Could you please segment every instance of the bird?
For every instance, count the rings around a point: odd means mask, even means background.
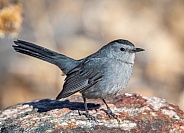
[[[135,53],[145,51],[144,49],[135,47],[134,44],[127,40],[121,39],[117,39],[112,41],[105,45],[96,52],[88,56],[78,60],[76,60],[67,56],[53,51],[30,42],[19,40],[14,41],[13,47],[15,51],[24,54],[34,57],[53,64],[59,67],[66,76],[62,91],[58,95],[55,100],[59,100],[65,98],[66,98],[78,92],[82,93],[83,102],[84,100],[85,116],[90,120],[95,120],[95,117],[90,114],[88,110],[87,103],[86,99],[101,99],[105,104],[107,109],[106,111],[107,115],[111,118],[118,118],[112,111],[106,102],[105,99],[116,95],[122,91],[127,85],[131,77],[134,65]]]

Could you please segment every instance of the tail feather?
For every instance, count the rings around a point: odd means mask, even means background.
[[[13,42],[17,45],[13,45],[13,47],[17,52],[31,56],[45,61],[56,65],[66,74],[67,73],[72,69],[78,65],[78,62],[75,60],[66,56],[55,52],[40,46],[36,45],[35,44],[20,40],[15,41]]]
[[[16,51],[20,53],[21,53],[32,56],[45,61],[50,62],[50,63],[55,64],[55,62],[56,61],[52,60],[52,58],[45,56],[42,55],[38,53],[34,53],[29,51],[28,50],[17,47],[13,46]]]
[[[25,44],[24,41],[14,41],[15,44],[17,44],[17,45],[13,45],[14,48],[17,52],[29,55],[43,60],[49,62],[53,64],[57,64],[56,63],[52,56],[50,56],[48,51],[45,51],[45,49],[39,46],[33,45],[31,46],[27,44],[30,44],[26,42]]]

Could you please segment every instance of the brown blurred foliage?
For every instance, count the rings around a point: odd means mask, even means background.
[[[7,1],[3,0],[0,2],[2,5],[2,6],[0,10],[0,37],[2,37],[6,34],[12,37],[13,37],[17,36],[20,30],[20,29],[22,22],[22,7],[20,3],[16,4],[6,4],[6,2]]]
[[[18,11],[19,16],[22,9],[24,16],[21,31],[18,38],[36,43],[43,46],[62,53],[74,58],[78,59],[91,54],[110,41],[119,38],[128,39],[137,46],[146,49],[146,52],[137,54],[133,74],[128,86],[123,92],[135,92],[147,96],[155,96],[163,98],[184,108],[184,64],[183,60],[184,54],[184,19],[183,15],[184,11],[184,1],[180,0],[176,1],[170,0],[154,1],[156,0],[142,0],[138,1],[120,0],[113,1],[101,0],[88,1],[82,0],[57,0],[53,1],[45,0],[32,0],[30,1],[22,1],[22,6],[14,6]],[[64,78],[59,69],[42,61],[23,55],[16,53],[11,46],[13,43],[11,39],[4,37],[0,42],[0,84],[0,109],[16,103],[34,99],[49,98],[54,98],[62,88]],[[12,24],[16,32],[20,30],[21,16],[17,18],[7,17],[12,23],[12,20],[18,20]],[[11,6],[6,8],[10,10]]]

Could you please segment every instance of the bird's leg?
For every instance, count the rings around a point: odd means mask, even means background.
[[[89,119],[87,120],[92,120],[96,121],[95,117],[89,114],[88,107],[87,108],[86,98],[83,97],[85,110],[86,112],[85,116]]]
[[[112,112],[110,108],[107,104],[105,100],[103,98],[102,100],[105,104],[107,108],[106,114],[110,117],[108,118],[112,118],[112,117],[116,119],[117,119],[117,116],[113,113]]]

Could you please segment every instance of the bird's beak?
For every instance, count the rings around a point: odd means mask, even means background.
[[[131,51],[134,53],[138,52],[145,51],[144,49],[140,48],[135,48]]]

